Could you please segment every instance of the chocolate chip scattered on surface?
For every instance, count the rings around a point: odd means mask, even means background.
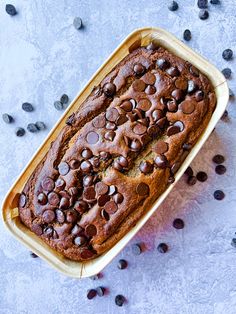
[[[123,269],[127,268],[128,263],[127,262],[126,260],[122,259],[121,258],[118,262],[117,266],[119,269]]]
[[[24,136],[25,132],[24,128],[18,127],[17,129],[16,127],[15,133],[17,137],[21,137]]]
[[[6,4],[5,9],[6,13],[11,16],[15,16],[17,13],[15,6],[11,4]]]
[[[202,20],[204,20],[208,19],[209,15],[209,12],[207,10],[203,9],[202,8],[199,12],[199,18]]]
[[[168,245],[165,243],[161,243],[157,246],[157,250],[161,253],[166,253],[168,250]]]
[[[192,37],[191,32],[189,29],[186,29],[183,34],[183,37],[185,41],[190,41]]]
[[[223,200],[225,196],[224,192],[221,190],[216,190],[214,193],[214,198],[217,200]]]
[[[178,10],[179,6],[177,2],[175,1],[170,1],[169,5],[168,3],[168,8],[170,11],[174,11]]]
[[[178,218],[176,218],[173,222],[173,227],[176,229],[183,229],[184,227],[184,221],[182,219]]]
[[[12,116],[6,113],[4,113],[3,115],[2,113],[2,118],[5,123],[9,124],[13,122],[14,122],[14,120]]]
[[[82,28],[83,25],[82,20],[80,17],[75,17],[73,21],[73,24],[76,30],[77,29],[78,30]]]
[[[116,305],[122,307],[125,302],[125,297],[122,295],[117,295],[115,298],[115,303]]]
[[[233,57],[233,53],[232,49],[228,48],[229,49],[225,49],[222,54],[223,59],[227,61],[231,60]]]
[[[22,104],[22,109],[26,112],[32,112],[34,109],[33,105],[30,103],[26,102]]]

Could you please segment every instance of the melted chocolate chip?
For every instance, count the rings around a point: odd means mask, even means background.
[[[139,166],[140,171],[145,174],[151,173],[153,170],[153,164],[152,164],[148,161],[142,161]]]
[[[66,185],[65,181],[61,178],[58,178],[55,183],[55,185],[58,191],[59,190],[63,190],[64,189]]]
[[[116,86],[112,83],[107,83],[103,86],[103,90],[106,96],[111,97],[115,94],[116,90]]]
[[[160,119],[156,122],[156,125],[162,129],[164,128],[167,123],[167,121],[166,117],[164,117]]]
[[[54,232],[54,231],[53,227],[46,227],[43,231],[45,236],[48,237],[52,237]]]
[[[109,108],[108,110],[107,108],[106,115],[106,119],[111,122],[115,122],[119,116],[119,113],[117,109],[115,108]]]
[[[169,101],[168,99],[166,106],[167,104],[167,107],[168,111],[173,112],[177,111],[177,107],[178,109],[176,101],[174,99],[170,99]]]
[[[161,110],[157,109],[155,109],[152,113],[152,117],[154,121],[155,122],[162,118],[163,116],[163,112]]]
[[[88,133],[86,137],[86,141],[90,144],[92,144],[92,145],[97,143],[99,140],[99,136],[96,132],[92,131]]]
[[[180,110],[182,110],[183,113],[187,114],[191,114],[195,109],[195,105],[193,101],[189,100],[186,100],[182,102],[179,106]]]
[[[124,101],[120,106],[120,109],[121,107],[124,111],[129,112],[133,109],[133,107],[132,103],[128,100]]]
[[[82,235],[83,235],[83,231],[82,227],[81,227],[77,224],[72,228],[71,233],[71,234],[75,236]]]
[[[68,162],[61,162],[58,167],[58,170],[61,176],[62,174],[63,176],[67,174],[69,172],[70,168],[68,164],[66,163]]]
[[[186,90],[188,86],[188,82],[185,78],[181,77],[180,76],[177,80],[176,78],[175,85],[176,88],[181,90],[184,91]]]
[[[86,187],[83,192],[83,197],[87,200],[94,200],[96,195],[96,192],[93,186],[89,186],[91,187]]]
[[[139,123],[137,123],[133,128],[133,132],[138,135],[142,135],[143,134],[147,131],[147,127]]]
[[[175,77],[179,75],[180,75],[180,73],[177,67],[172,67],[170,68],[166,71],[171,77]]]
[[[62,197],[60,201],[59,208],[64,210],[68,208],[70,204],[69,199],[65,197]]]
[[[86,148],[81,152],[81,156],[85,159],[88,159],[92,157],[93,155],[92,151],[88,148]]]
[[[115,123],[116,123],[117,126],[119,126],[123,124],[128,121],[128,119],[125,114],[120,114]]]
[[[149,85],[148,85],[145,90],[145,93],[149,95],[155,94],[156,90],[155,86]]]
[[[111,122],[107,122],[106,125],[106,129],[111,130],[116,130],[117,127],[115,123]]]
[[[96,235],[97,233],[97,229],[95,225],[91,224],[89,226],[88,224],[85,228],[85,232],[88,237],[92,237]]]
[[[171,97],[172,96],[177,100],[175,101],[179,101],[183,100],[183,99],[185,95],[183,91],[184,90],[178,89],[176,89],[171,93]]]
[[[108,185],[107,185],[103,182],[99,181],[101,182],[97,182],[95,185],[95,188],[97,195],[101,195],[106,194],[108,193],[109,189]]]
[[[133,139],[130,145],[130,149],[134,151],[138,151],[141,150],[142,146],[139,140],[138,139],[134,139],[134,141]]]
[[[41,185],[43,189],[43,190],[51,192],[49,191],[52,191],[54,188],[55,184],[53,180],[54,179],[52,179],[48,177],[47,177],[43,179],[41,183]]]
[[[167,136],[170,136],[178,133],[182,131],[183,131],[184,127],[183,123],[180,121],[178,121],[176,122],[170,126],[168,127],[167,132]]]
[[[142,99],[138,102],[137,107],[137,108],[143,111],[147,111],[151,108],[151,104],[150,100],[146,99]]]
[[[83,179],[83,186],[85,186],[85,187],[93,185],[94,182],[93,181],[94,177],[90,175],[86,175]]]
[[[127,168],[128,166],[128,161],[126,157],[120,156],[120,158],[119,156],[117,160],[121,166]]]
[[[164,70],[165,70],[170,66],[169,61],[168,61],[164,59],[158,59],[156,62],[157,65],[159,69]]]
[[[65,221],[65,216],[62,210],[57,209],[56,212],[56,220],[60,223],[64,223]]]
[[[80,169],[85,173],[87,173],[91,172],[92,168],[92,166],[91,162],[86,160],[87,161],[83,161],[81,164]]]
[[[74,208],[75,210],[81,214],[82,214],[87,211],[89,207],[87,202],[86,202],[83,200],[79,200],[75,203]]]
[[[94,118],[94,121],[93,119],[92,123],[95,128],[101,128],[105,127],[106,121],[104,114],[103,114],[101,115],[100,115]]]
[[[163,154],[167,152],[168,150],[168,143],[167,143],[162,140],[160,140],[154,145],[153,150],[153,151],[157,153],[158,154]]]
[[[117,204],[119,204],[123,202],[124,198],[122,194],[120,193],[118,193],[114,195],[113,198],[114,202]]]
[[[42,218],[45,223],[51,223],[55,218],[55,214],[53,210],[45,210],[42,215]]]
[[[78,219],[78,215],[76,211],[74,210],[68,210],[66,214],[66,221],[69,223],[75,223],[77,220]]]
[[[57,206],[59,204],[60,200],[60,199],[59,195],[55,192],[50,192],[48,195],[48,200],[49,204],[54,205],[52,206]]]
[[[145,74],[142,78],[142,79],[146,84],[150,85],[154,85],[156,81],[156,76],[152,73],[149,72]]]
[[[113,140],[116,134],[113,130],[106,132],[104,136],[105,139],[110,141],[114,141]]]
[[[136,187],[136,193],[140,196],[145,196],[149,195],[149,191],[150,191],[149,187],[146,183],[143,182],[139,183]]]
[[[133,69],[136,75],[142,75],[145,71],[146,70],[144,66],[140,63],[136,63],[138,64],[135,64]]]
[[[87,242],[87,239],[83,236],[79,236],[75,238],[74,241],[75,245],[80,246],[81,246]],[[92,297],[88,297],[89,299]]]
[[[145,90],[146,85],[143,80],[139,79],[137,79],[133,82],[132,86],[134,91],[139,92],[141,92]]]
[[[105,211],[109,214],[114,214],[117,210],[118,208],[116,203],[112,200],[108,202],[107,202],[104,207]]]
[[[110,201],[110,196],[106,194],[102,194],[104,195],[100,195],[98,198],[98,205],[101,207],[105,205],[106,203]]]
[[[69,162],[70,168],[74,170],[74,169],[78,169],[80,165],[80,161],[75,159],[73,159]]]
[[[43,193],[39,193],[39,194],[37,198],[39,204],[43,205],[47,204],[47,196]]]
[[[163,155],[157,155],[154,160],[155,163],[157,167],[161,168],[162,169],[166,168],[168,166],[168,162],[166,157]]]

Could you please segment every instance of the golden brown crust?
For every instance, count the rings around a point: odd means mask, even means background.
[[[37,167],[26,184],[19,201],[19,211],[22,222],[45,241],[49,245],[68,258],[79,261],[93,258],[109,249],[134,226],[142,215],[165,190],[172,180],[180,165],[207,125],[215,108],[216,98],[209,80],[188,62],[181,59],[161,47],[153,50],[141,47],[129,54],[113,69],[74,114],[67,120],[67,124],[62,130],[45,157]]]

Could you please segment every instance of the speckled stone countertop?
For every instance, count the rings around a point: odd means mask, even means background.
[[[102,278],[96,281],[89,279],[80,280],[68,278],[56,272],[40,259],[32,259],[28,250],[11,236],[0,221],[0,313],[6,314],[17,313],[53,313],[57,314],[74,313],[122,313],[137,314],[141,313],[176,314],[236,314],[236,249],[230,245],[236,231],[236,102],[231,100],[228,106],[229,118],[219,122],[215,130],[192,164],[193,169],[206,171],[209,179],[203,183],[199,182],[193,186],[188,186],[183,177],[164,203],[132,241],[145,243],[146,249],[140,256],[134,256],[131,251],[131,242],[102,273]],[[16,122],[9,126],[0,120],[0,142],[1,146],[0,163],[0,199],[1,203],[9,188],[62,113],[54,109],[53,102],[66,92],[72,99],[101,64],[126,36],[136,28],[144,26],[157,26],[165,28],[180,38],[187,27],[192,31],[192,40],[187,44],[221,69],[229,66],[233,72],[229,85],[236,92],[235,77],[236,73],[235,60],[225,62],[221,56],[223,49],[232,48],[236,56],[236,1],[221,0],[221,5],[209,5],[210,18],[205,21],[199,20],[196,0],[179,1],[179,10],[173,13],[167,10],[167,0],[138,1],[72,0],[13,0],[19,14],[13,18],[5,13],[5,1],[0,2],[0,66],[1,70],[0,83],[0,114],[6,112],[14,116]],[[34,134],[27,132],[23,138],[17,138],[14,133],[15,128],[41,119],[47,124],[47,130]],[[212,158],[217,153],[224,154],[227,173],[221,176],[215,174]],[[98,286],[107,287],[108,293],[103,297],[87,300],[86,290]],[[121,309],[115,305],[114,299],[117,294],[123,294],[128,300]],[[178,217],[185,221],[185,229],[177,230],[172,227],[172,221]],[[72,25],[75,15],[82,18],[85,28],[78,31]],[[22,111],[21,104],[26,101],[34,104],[35,112],[27,113]],[[156,248],[161,241],[169,244],[169,251],[165,254],[159,253]],[[218,189],[222,189],[226,196],[224,200],[218,201],[213,198],[213,192]],[[128,268],[124,270],[117,269],[117,261],[121,258],[128,260]]]

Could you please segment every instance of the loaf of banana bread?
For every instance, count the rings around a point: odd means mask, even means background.
[[[44,158],[38,165],[26,184],[19,198],[19,212],[21,221],[52,248],[68,258],[77,261],[92,259],[105,252],[128,232],[174,179],[175,173],[207,125],[216,106],[216,97],[210,81],[194,66],[163,48],[152,43],[145,47],[141,47],[128,54],[102,81],[91,93],[84,103],[67,120],[65,125]]]

